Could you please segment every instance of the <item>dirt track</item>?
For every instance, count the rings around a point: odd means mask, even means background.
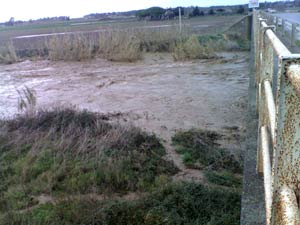
[[[246,109],[246,100],[248,84],[248,53],[222,53],[223,58],[211,60],[198,60],[186,62],[174,62],[170,54],[147,54],[143,61],[135,63],[116,63],[98,59],[87,62],[61,62],[39,61],[34,62],[28,61],[12,65],[0,66],[0,115],[9,116],[17,112],[17,103],[18,95],[16,90],[21,88],[25,85],[36,90],[38,106],[43,107],[58,105],[74,105],[94,111],[109,112],[119,112],[124,113],[123,122],[132,123],[157,134],[164,140],[169,153],[168,155],[183,171],[184,176],[191,176],[191,179],[201,179],[201,175],[193,175],[194,171],[186,171],[180,158],[174,151],[170,145],[170,139],[176,130],[193,128],[212,129],[225,135],[222,141],[223,145],[239,153],[244,134],[244,120]]]

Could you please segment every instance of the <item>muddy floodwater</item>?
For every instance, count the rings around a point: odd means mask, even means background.
[[[134,63],[120,63],[97,59],[85,62],[26,61],[17,64],[0,66],[0,115],[9,117],[18,112],[18,91],[27,86],[35,90],[37,98],[37,106],[46,108],[61,105],[72,105],[78,108],[107,113],[121,112],[123,122],[135,124],[148,131],[157,133],[166,143],[170,143],[171,136],[179,129],[199,128],[216,130],[223,134],[227,134],[231,137],[239,137],[243,135],[247,99],[248,79],[248,65],[249,53],[245,52],[221,53],[219,59],[199,60],[180,62],[174,62],[170,54],[147,54],[142,61]],[[229,143],[237,148],[240,143],[240,138],[236,144]]]

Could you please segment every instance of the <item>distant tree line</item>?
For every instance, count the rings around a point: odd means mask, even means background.
[[[178,17],[179,15],[179,11],[180,9],[183,16],[184,12],[184,8],[183,7],[179,7],[173,8],[164,9],[160,7],[153,7],[146,9],[142,10],[138,10],[135,15],[136,15],[136,17],[140,19],[155,20],[173,19],[174,17]]]
[[[228,14],[237,13],[241,14],[245,13],[246,9],[246,5],[239,5],[241,6],[228,7],[224,6],[224,8],[218,8],[214,7],[208,8],[201,8],[197,7],[187,8],[180,7],[166,9],[159,7],[152,7],[147,9],[141,10],[139,10],[135,12],[135,16],[140,19],[151,20],[157,20],[172,19],[179,16],[179,8],[181,9],[181,14],[190,17],[195,17],[208,15],[223,14]],[[193,9],[191,10],[186,10],[188,9]]]

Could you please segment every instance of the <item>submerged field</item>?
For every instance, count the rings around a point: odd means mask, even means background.
[[[244,138],[244,118],[247,104],[248,70],[249,52],[241,51],[243,43],[238,40],[234,43],[222,34],[215,34],[198,36],[194,34],[164,50],[166,40],[159,37],[159,44],[143,37],[147,42],[137,44],[145,49],[134,48],[142,53],[141,57],[130,62],[126,60],[116,60],[97,54],[81,60],[61,58],[24,58],[10,65],[0,65],[0,113],[3,117],[0,121],[0,178],[3,182],[0,186],[0,224],[201,224],[226,225],[239,224],[242,164],[242,149]],[[102,50],[109,51],[114,57],[121,52],[129,53],[122,46]],[[210,23],[213,29],[218,29],[222,21],[218,17]],[[135,39],[126,37],[131,50]],[[70,46],[63,51],[73,56],[74,52]],[[113,33],[112,38],[121,32]],[[206,17],[202,22],[207,23]]]

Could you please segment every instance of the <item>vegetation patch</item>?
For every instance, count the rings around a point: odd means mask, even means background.
[[[40,49],[17,50],[20,57],[30,57],[47,58],[54,61],[62,60],[65,61],[78,61],[89,60],[97,57],[101,57],[112,61],[129,62],[133,62],[143,59],[143,52],[168,52],[173,54],[174,60],[178,61],[196,59],[206,59],[215,58],[218,51],[230,51],[249,50],[249,41],[243,39],[236,35],[227,35],[223,34],[209,35],[191,35],[191,31],[184,27],[181,33],[172,27],[168,28],[146,28],[124,29],[110,30],[92,33],[75,33],[52,36],[47,39],[45,46]],[[12,63],[18,60],[12,44],[10,44],[0,49],[0,63]]]
[[[203,170],[207,183],[208,187],[219,187],[214,190],[222,191],[225,196],[234,192],[239,195],[241,193],[242,181],[242,165],[236,156],[230,154],[228,150],[221,148],[217,141],[221,136],[217,132],[195,129],[177,132],[172,138],[173,145],[174,145],[177,152],[182,155],[182,158],[185,165],[190,168],[199,169]],[[232,208],[240,207],[240,203],[238,200],[232,203]],[[220,222],[209,222],[206,224],[217,224]],[[235,224],[238,219],[230,222],[229,223]],[[224,224],[227,224],[229,220],[224,220]]]
[[[205,176],[210,183],[225,186],[235,188],[240,188],[242,184],[242,179],[240,175],[237,175],[231,172],[226,170],[221,171],[217,172],[219,171],[205,170],[207,171],[204,171]]]
[[[219,134],[213,131],[209,131],[192,129],[187,131],[181,131],[175,134],[172,139],[173,144],[179,154],[182,154],[185,165],[191,168],[216,170],[217,171],[226,170],[230,171],[234,173],[241,173],[242,169],[240,162],[238,162],[234,156],[224,149],[220,148],[220,146],[215,141],[220,138]]]
[[[177,168],[171,163],[163,159],[165,152],[158,139],[154,135],[150,135],[134,127],[125,127],[108,122],[106,116],[83,111],[78,112],[71,109],[56,109],[52,111],[40,111],[33,113],[21,115],[11,120],[0,120],[1,127],[0,138],[0,176],[1,180],[0,189],[0,214],[6,212],[6,214],[17,210],[24,210],[37,204],[36,197],[45,194],[58,197],[63,197],[69,194],[76,195],[93,193],[98,194],[105,194],[116,193],[125,194],[130,191],[138,191],[143,192],[152,188],[156,177],[163,174],[169,176],[177,172]]]
[[[238,35],[234,34],[217,34],[215,35],[202,35],[198,36],[199,41],[201,45],[210,45],[214,50],[215,51],[242,51],[249,50],[250,48],[250,42],[242,38]]]
[[[111,31],[99,34],[98,53],[101,56],[109,60],[114,61],[129,62],[133,62],[142,59],[141,40],[138,38],[136,33],[129,30],[114,30],[116,31]]]
[[[48,52],[49,50],[49,59],[55,61],[61,60],[70,61],[78,61],[90,59],[94,57],[93,50],[93,46],[87,37],[83,34],[74,34],[72,35],[58,35],[50,38],[47,44]]]
[[[216,57],[214,50],[210,45],[206,44],[201,44],[198,39],[197,35],[192,35],[192,36],[185,40],[181,41],[178,42],[175,47],[173,56],[175,61],[176,60],[180,60],[199,59],[207,59]]]
[[[147,196],[133,201],[123,200],[105,200],[101,201],[93,200],[69,200],[60,202],[56,204],[49,203],[40,205],[29,212],[18,214],[5,215],[3,224],[102,224],[112,224],[126,224],[139,225],[143,224],[147,225],[158,224],[192,224],[205,225],[209,224],[220,225],[232,225],[239,224],[240,210],[240,193],[233,191],[225,191],[222,189],[208,188],[199,184],[191,183],[178,183],[168,182],[159,186]]]
[[[221,170],[211,176],[210,182],[218,184],[215,188],[190,182],[185,183],[173,181],[172,176],[179,171],[172,163],[164,159],[165,150],[157,138],[144,132],[137,128],[113,123],[108,116],[79,110],[61,109],[31,111],[8,120],[0,119],[0,176],[1,180],[0,189],[0,224],[134,224],[223,224],[228,225],[239,224],[240,204],[240,193],[237,180],[228,181],[227,175],[223,174]],[[216,145],[214,141],[219,136],[213,132],[198,132],[184,132],[172,139],[183,147],[191,148],[197,146]],[[209,152],[218,157],[214,159],[217,163],[208,164],[213,168],[225,168],[216,152]],[[205,158],[210,159],[208,155],[201,153]],[[229,189],[221,186],[234,187]],[[189,152],[194,157],[194,151]]]
[[[201,35],[199,36],[193,35],[187,38],[183,38],[181,41],[177,40],[174,49],[173,56],[175,60],[205,59],[215,58],[217,57],[216,52],[225,51],[240,51],[249,50],[250,43],[246,40],[234,35],[217,34],[215,35]]]
[[[10,64],[14,63],[18,61],[18,58],[13,45],[11,42],[9,42],[0,46],[0,64]]]

